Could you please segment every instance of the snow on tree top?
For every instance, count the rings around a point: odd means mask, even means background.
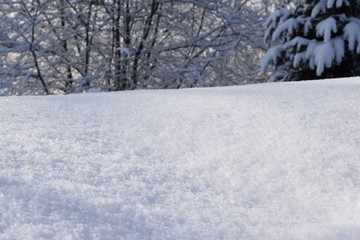
[[[353,51],[355,48],[355,44],[358,43],[358,45],[356,51],[359,55],[360,51],[360,37],[359,32],[360,34],[360,28],[359,24],[354,21],[350,21],[344,28],[344,37],[348,42],[348,44],[349,50]]]
[[[284,32],[286,32],[288,37],[289,36],[292,35],[299,26],[299,24],[303,21],[300,19],[291,18],[287,20],[284,23],[280,24],[274,32],[272,36],[272,40],[275,41],[279,39]]]
[[[281,75],[283,80],[308,80],[318,78],[341,77],[356,76],[360,75],[360,11],[358,7],[359,1],[337,0],[321,0],[317,1],[309,1],[307,6],[299,4],[293,11],[287,9],[283,11],[276,11],[273,16],[269,16],[266,34],[266,40],[274,42],[277,46],[269,49],[261,63],[262,69],[266,69],[268,64],[273,64],[277,66],[277,72]],[[284,58],[279,61],[279,53]]]
[[[317,36],[321,36],[324,38],[324,42],[329,42],[331,37],[331,33],[336,33],[337,31],[336,20],[332,17],[330,17],[322,21],[316,26]]]
[[[317,3],[312,10],[311,15],[312,18],[316,17],[318,14],[325,13],[326,11],[326,6],[325,1],[321,1]]]
[[[327,9],[330,9],[334,7],[334,4],[336,8],[340,8],[341,7],[345,4],[347,6],[349,6],[350,5],[348,1],[346,0],[322,0],[324,1],[319,1],[313,8],[311,13],[311,17],[314,18],[318,16],[319,14],[323,14],[326,13]]]
[[[282,45],[277,45],[277,46],[270,48],[265,55],[260,65],[262,70],[266,70],[269,64],[276,64],[281,57],[284,50]]]

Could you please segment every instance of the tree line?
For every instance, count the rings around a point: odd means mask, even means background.
[[[263,43],[264,21],[273,3],[269,0],[113,0],[8,0],[0,2],[0,95],[48,94],[65,94],[90,91],[113,91],[139,89],[174,89],[188,87],[222,86],[265,81],[265,74],[259,69],[259,63],[265,49]]]

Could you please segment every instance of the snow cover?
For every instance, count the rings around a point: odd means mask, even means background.
[[[360,30],[360,20],[356,18],[350,18],[350,22],[344,27],[344,37],[348,42],[349,50],[353,51],[355,46],[356,41],[357,43],[356,53],[360,54],[360,38],[359,34]]]
[[[313,18],[317,17],[317,15],[322,13],[326,13],[326,8],[328,9],[335,8],[333,7],[339,8],[343,6],[343,5],[347,6],[351,5],[350,4],[348,0],[336,0],[336,3],[335,0],[320,0],[314,7],[312,10],[311,17]]]
[[[325,43],[330,41],[331,37],[331,33],[336,33],[337,31],[336,21],[333,17],[329,17],[319,23],[316,27],[317,36],[322,36],[324,40]]]
[[[278,25],[282,25],[284,22],[288,20],[288,18],[295,12],[292,10],[284,9],[280,9],[273,12],[273,13],[268,16],[265,22],[266,29],[264,37],[266,39],[270,37],[273,33],[273,32],[277,27]],[[281,32],[278,34],[281,35]]]
[[[286,240],[293,239],[328,240],[360,239],[360,78],[288,83],[273,83],[233,87],[205,89],[120,92],[40,97],[0,97],[0,239],[209,239]]]
[[[291,66],[296,69],[302,66],[314,70],[316,67],[316,75],[320,76],[324,73],[325,69],[341,63],[345,56],[345,51],[352,52],[356,49],[356,53],[360,53],[360,19],[355,17],[347,17],[346,14],[338,14],[330,17],[334,3],[337,8],[344,6],[351,6],[347,0],[320,0],[312,9],[311,18],[301,11],[294,11],[283,9],[270,14],[266,21],[266,29],[264,38],[267,42],[271,36],[272,42],[283,42],[268,50],[262,60],[261,65],[262,70],[266,71],[269,64]],[[310,39],[308,35],[314,27],[318,39]],[[318,22],[313,19],[320,13],[325,14],[322,21]],[[286,61],[277,61],[281,55],[285,56]],[[341,26],[345,25],[339,35],[338,28],[339,23]],[[292,36],[297,32],[304,36]]]
[[[284,54],[284,46],[282,45],[276,45],[278,46],[271,47],[267,52],[263,58],[261,62],[260,66],[263,71],[267,71],[266,70],[270,63],[271,64],[277,64],[277,62],[281,59]]]
[[[280,24],[279,25],[275,30],[272,35],[272,40],[275,41],[279,39],[284,32],[288,35],[293,35],[293,34],[299,26],[299,24],[304,20],[300,19],[291,18]]]
[[[317,17],[317,15],[321,14],[326,13],[326,6],[327,2],[325,1],[320,1],[316,4],[315,4],[314,8],[312,10],[311,14],[311,18],[313,18]],[[328,1],[329,2],[332,0]]]
[[[317,75],[320,76],[324,70],[325,67],[330,68],[335,57],[335,54],[333,50],[332,44],[327,42],[328,43],[319,44],[315,51],[315,62],[317,66],[316,71]]]

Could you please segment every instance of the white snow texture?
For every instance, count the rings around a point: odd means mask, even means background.
[[[322,36],[324,40],[325,43],[329,42],[331,38],[331,34],[337,32],[336,20],[332,17],[329,17],[322,21],[316,26],[317,34],[318,36]]]
[[[39,97],[2,97],[0,101],[0,239],[176,239],[317,240],[359,240],[360,234],[360,78],[288,83],[276,83],[209,89],[142,91]]]

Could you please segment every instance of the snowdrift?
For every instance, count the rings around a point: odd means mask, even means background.
[[[206,89],[143,91],[83,94],[63,96],[33,97],[4,97],[0,99],[0,239],[233,239],[262,240],[317,239],[360,239],[360,78],[288,83],[277,83]]]

